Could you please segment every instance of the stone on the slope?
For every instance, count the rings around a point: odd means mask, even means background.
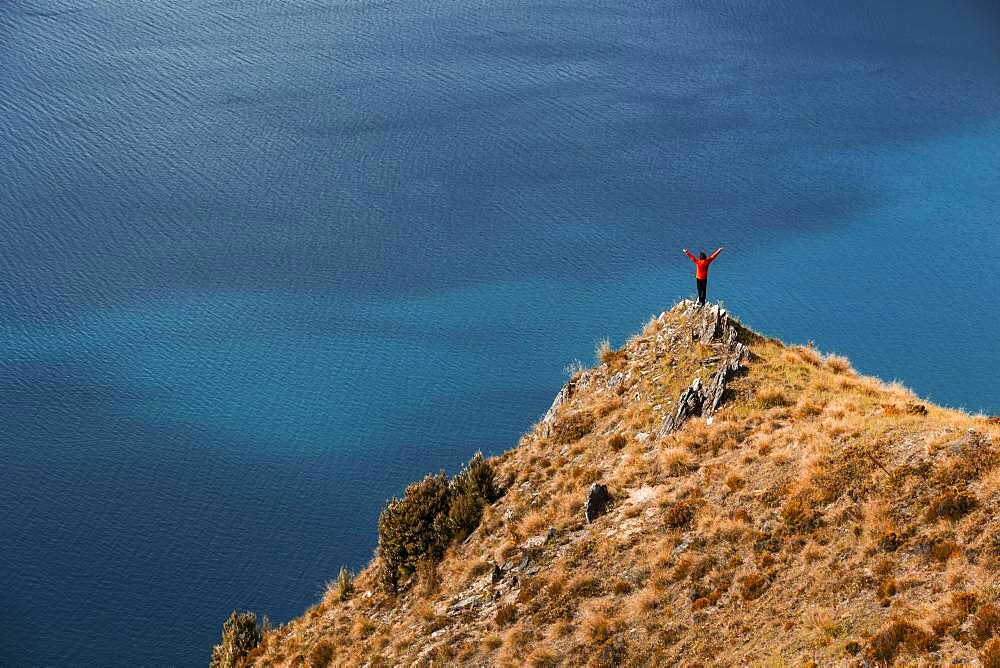
[[[743,361],[748,352],[747,348],[742,343],[735,343],[733,356],[726,363],[721,366],[713,376],[705,390],[702,408],[702,414],[711,415],[719,408],[723,400],[727,382],[741,373],[743,366]]]
[[[574,381],[569,381],[561,389],[554,399],[550,407],[540,422],[542,429],[542,435],[547,438],[549,436],[559,408],[563,402],[569,398],[572,394],[574,389]]]
[[[599,483],[593,483],[589,489],[585,503],[584,508],[586,522],[591,523],[606,512],[612,500],[611,496],[606,485]]]
[[[620,386],[624,380],[626,375],[623,371],[619,371],[612,375],[607,381],[606,385],[609,390],[613,390]]]
[[[675,411],[666,417],[658,435],[660,439],[677,429],[690,417],[700,415],[705,398],[701,378],[695,378],[691,385],[683,391],[679,398]]]

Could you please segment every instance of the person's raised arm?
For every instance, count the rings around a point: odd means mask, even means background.
[[[686,248],[684,248],[683,251],[686,256],[693,261],[695,261],[696,257]]]
[[[713,260],[722,252],[723,248],[724,247],[719,247],[708,259]]]

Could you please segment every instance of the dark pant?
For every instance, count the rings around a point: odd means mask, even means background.
[[[707,287],[707,279],[696,279],[698,294],[698,303],[703,305],[706,301]]]

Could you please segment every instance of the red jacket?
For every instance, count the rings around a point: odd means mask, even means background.
[[[687,256],[692,260],[696,266],[696,279],[707,279],[709,266],[714,259],[718,256],[721,251],[721,248],[705,259],[699,259],[689,251],[685,251]]]

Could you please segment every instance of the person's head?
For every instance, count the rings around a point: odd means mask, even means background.
[[[699,259],[705,260],[707,257],[705,252],[700,252],[699,255]]]

